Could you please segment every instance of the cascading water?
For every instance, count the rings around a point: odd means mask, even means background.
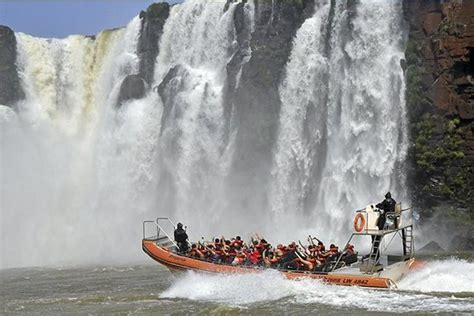
[[[106,259],[117,255],[121,251],[104,251],[112,244],[126,239],[130,250],[133,243],[119,233],[121,223],[134,220],[128,209],[132,209],[131,197],[135,189],[129,177],[138,176],[149,157],[142,159],[137,154],[137,148],[146,146],[145,142],[137,143],[136,138],[141,136],[149,113],[139,115],[137,106],[120,122],[120,114],[115,111],[118,89],[124,76],[137,71],[136,43],[140,24],[136,17],[125,29],[101,32],[95,39],[81,36],[72,36],[62,40],[34,38],[24,34],[16,34],[18,45],[18,66],[26,96],[18,105],[18,114],[2,122],[2,266],[33,265],[63,262]],[[127,137],[118,138],[121,128],[134,119],[137,128],[127,130]],[[124,142],[128,151],[124,154],[119,151]],[[124,183],[117,194],[112,190]],[[120,111],[126,112],[126,105]],[[140,206],[133,205],[134,210]]]
[[[280,92],[283,105],[280,117],[280,128],[273,169],[275,178],[271,198],[273,210],[288,221],[294,218],[295,212],[301,218],[312,217],[311,228],[329,239],[343,238],[341,232],[347,231],[350,215],[357,208],[363,207],[382,196],[388,190],[392,190],[400,200],[404,200],[403,178],[399,176],[397,168],[404,160],[407,148],[404,93],[405,89],[403,72],[399,64],[404,55],[404,36],[402,20],[401,3],[393,1],[374,6],[372,1],[362,1],[358,3],[321,1],[317,6],[315,15],[306,21],[297,33],[291,57],[287,67],[287,76],[281,85]]]
[[[230,205],[229,184],[234,176],[231,163],[247,152],[235,153],[234,135],[246,124],[232,117],[234,109],[225,104],[229,77],[229,64],[241,44],[244,57],[239,62],[243,65],[250,60],[253,47],[238,43],[234,18],[238,2],[192,0],[172,7],[163,29],[156,60],[154,80],[143,98],[117,104],[122,81],[128,75],[138,73],[137,43],[140,32],[140,19],[136,17],[126,28],[102,32],[94,38],[79,36],[48,40],[17,33],[18,64],[26,99],[19,102],[17,114],[1,107],[2,149],[2,241],[2,267],[72,262],[141,258],[137,241],[141,236],[141,221],[165,214],[190,224],[192,238],[220,234],[248,234],[251,227],[261,227],[271,240],[288,240],[303,227],[334,238],[347,238],[346,215],[396,186],[395,197],[403,196],[403,178],[397,174],[397,166],[404,161],[406,147],[403,73],[399,64],[404,49],[401,9],[394,1],[375,6],[370,2],[317,1],[314,13],[298,30],[279,90],[282,105],[279,120],[279,130],[272,160],[264,163],[273,165],[271,186],[258,188],[254,194],[266,194],[269,206],[257,211]],[[258,24],[256,18],[266,16],[265,6],[248,0],[244,9],[249,41]],[[271,5],[271,25],[282,17],[272,11],[279,7],[276,2]],[[237,70],[235,87],[243,80]]]
[[[157,58],[155,80],[163,102],[163,116],[161,121],[160,160],[160,191],[167,193],[159,196],[162,203],[160,210],[166,212],[173,210],[173,218],[193,219],[193,226],[204,228],[222,216],[223,206],[221,197],[224,177],[226,173],[224,130],[225,126],[223,98],[226,76],[226,65],[231,57],[234,38],[233,27],[233,11],[236,6],[235,2],[225,11],[225,0],[207,3],[198,0],[194,0],[172,8],[170,15],[165,26],[160,45],[160,53]]]

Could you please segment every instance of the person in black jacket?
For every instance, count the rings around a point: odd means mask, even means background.
[[[380,215],[377,224],[379,230],[383,230],[385,226],[386,220],[386,216],[387,212],[393,212],[395,211],[396,201],[391,197],[391,193],[387,192],[385,196],[385,200],[384,200],[376,205],[376,208],[380,210],[379,211]],[[376,253],[376,261],[378,261],[380,255],[379,248],[382,236],[372,236],[372,242],[375,243],[374,246],[374,250]]]
[[[174,232],[174,238],[179,248],[179,252],[184,253],[188,250],[188,241],[187,243],[188,236],[186,232],[183,228],[183,226],[180,222],[179,224],[178,222],[177,227]]]
[[[393,212],[395,211],[396,201],[391,197],[391,193],[387,192],[385,196],[385,200],[384,200],[380,203],[377,204],[376,207],[381,210],[379,219],[377,225],[380,231],[384,228],[386,220],[386,216],[387,212]]]

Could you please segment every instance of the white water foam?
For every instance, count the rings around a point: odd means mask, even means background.
[[[399,290],[378,290],[355,287],[347,287],[325,284],[320,281],[307,279],[295,280],[288,280],[275,271],[266,271],[258,274],[238,275],[208,275],[189,272],[176,280],[172,286],[161,294],[160,298],[178,298],[218,303],[245,308],[260,302],[275,302],[275,304],[319,304],[341,308],[356,308],[369,311],[390,312],[468,312],[474,310],[474,293],[472,287],[472,277],[461,279],[457,273],[446,273],[443,279],[438,279],[434,276],[427,277],[430,271],[448,271],[444,268],[448,266],[464,269],[466,273],[474,271],[474,263],[448,260],[431,262],[428,266],[408,276]],[[437,292],[441,288],[449,292],[470,292],[468,296],[444,295],[439,295],[428,292]],[[420,288],[424,289],[428,293],[415,293]],[[461,281],[452,283],[458,277]],[[453,262],[459,265],[452,266]],[[445,283],[451,284],[450,288]]]
[[[474,293],[474,263],[465,260],[453,259],[428,262],[427,264],[409,275],[400,282],[399,288],[405,290],[411,290],[425,292],[447,292],[451,293],[464,292],[469,292]]]

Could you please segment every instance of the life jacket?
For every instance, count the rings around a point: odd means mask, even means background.
[[[256,250],[250,254],[249,259],[250,260],[252,264],[255,264],[259,262],[261,258],[261,255],[258,250]]]
[[[346,248],[346,252],[348,255],[352,255],[355,254],[354,248],[351,244],[350,246]]]

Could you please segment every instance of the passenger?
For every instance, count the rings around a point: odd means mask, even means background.
[[[226,263],[231,264],[237,255],[237,250],[236,252],[235,248],[231,248],[226,259]]]
[[[325,252],[325,244],[324,246],[323,242],[319,241],[317,246],[317,250],[320,252]]]
[[[189,257],[194,258],[200,259],[204,259],[204,255],[198,248],[196,244],[192,244],[191,250],[189,254]]]
[[[285,254],[285,248],[281,243],[273,253],[273,257],[270,261],[270,267],[274,268],[278,268],[279,267],[284,254]]]
[[[252,263],[250,259],[250,257],[253,252],[253,247],[244,247],[246,248],[242,251],[245,257],[243,265],[251,265]]]
[[[188,244],[188,236],[185,230],[182,223],[178,223],[176,228],[174,232],[174,238],[177,244],[178,248],[178,252],[182,253],[186,253],[189,247]]]
[[[340,252],[338,247],[336,246],[334,246],[331,251],[331,255],[332,254],[330,258],[331,261],[336,261],[341,254],[341,252]]]
[[[322,270],[326,264],[326,257],[323,256],[322,253],[318,253],[318,256],[317,254],[316,259],[318,263],[316,267],[315,268],[316,271],[322,271]]]
[[[243,265],[246,257],[244,253],[240,251],[241,252],[237,252],[237,253],[233,260],[231,264],[234,265]]]
[[[262,258],[262,256],[259,250],[255,248],[253,252],[252,252],[248,258],[249,258],[250,262],[254,265],[256,265],[260,263]]]
[[[347,244],[343,253],[341,259],[347,265],[349,265],[358,261],[357,257],[357,253],[354,250],[354,246],[350,244]]]
[[[203,254],[204,258],[204,259],[208,257],[208,251],[206,247],[204,247],[206,246],[200,243],[198,243],[198,250]]]
[[[287,248],[282,244],[278,244],[277,247],[277,249],[281,251],[282,253],[283,256],[287,251]]]
[[[297,245],[294,241],[288,245],[288,249],[291,251],[296,249],[297,247]]]
[[[217,248],[215,248],[214,252],[211,258],[213,263],[222,263],[223,261],[224,253],[221,247]]]
[[[344,254],[352,255],[355,254],[354,247],[353,245],[349,244],[347,244],[345,248]]]
[[[258,244],[257,247],[261,253],[264,253],[262,252],[270,247],[270,245],[266,240],[262,238]]]
[[[221,242],[219,238],[215,238],[214,243],[214,248],[216,249],[221,247],[222,246]]]
[[[296,259],[298,258],[296,254],[297,246],[295,242],[292,242],[292,243],[288,245],[287,251],[283,256],[281,260],[280,265],[283,269],[292,270],[296,270],[299,266]]]
[[[255,245],[254,248],[257,251],[261,254],[263,254],[264,249],[265,251],[265,246],[260,243],[259,243]]]
[[[297,253],[299,252],[296,252],[297,257],[298,255],[299,262],[303,264],[304,268],[309,271],[313,271],[318,263],[317,259],[314,256],[310,255],[306,258],[304,258]]]
[[[211,262],[213,258],[212,258],[215,253],[214,250],[214,245],[212,244],[210,244],[205,247],[206,249],[205,257],[206,261]]]
[[[243,243],[243,241],[242,241],[240,236],[236,236],[236,237],[233,241],[232,243],[234,247],[242,247]]]
[[[224,243],[222,247],[225,252],[229,252],[231,249],[231,241],[229,240],[224,240]]]
[[[284,246],[280,244],[279,244],[275,250],[273,252],[273,256],[272,258],[268,258],[265,262],[270,268],[279,268],[280,266],[281,261],[284,254]]]

